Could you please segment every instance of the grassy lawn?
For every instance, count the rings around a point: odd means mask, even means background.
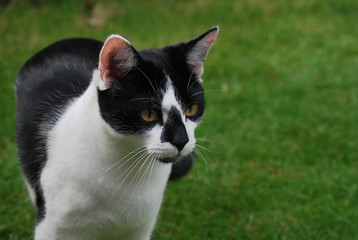
[[[325,239],[348,240],[358,239],[358,4],[357,0],[299,0],[295,1],[275,0],[261,0],[223,1],[208,0],[98,1],[96,13],[100,22],[96,27],[90,26],[84,4],[80,1],[63,0],[37,6],[22,1],[0,8],[0,230],[0,240],[31,240],[34,223],[34,210],[29,201],[18,169],[14,139],[14,95],[13,86],[16,73],[25,60],[53,41],[70,37],[88,37],[104,40],[110,33],[118,33],[126,37],[138,49],[163,46],[191,39],[213,26],[220,25],[220,35],[207,60],[204,77],[204,85],[207,90],[207,110],[205,120],[196,133],[203,141],[198,143],[212,152],[201,149],[208,164],[198,157],[196,167],[186,178],[168,185],[163,206],[153,239],[158,240],[203,240],[270,239],[290,240]]]

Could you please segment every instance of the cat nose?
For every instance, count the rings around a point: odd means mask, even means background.
[[[189,140],[186,132],[183,133],[185,134],[181,134],[175,135],[172,141],[169,141],[178,149],[179,153],[185,146]]]
[[[181,118],[180,113],[176,108],[172,108],[169,113],[168,119],[164,126],[164,127],[161,138],[162,138],[162,142],[168,142],[175,146],[178,150],[180,152],[185,146],[188,143],[189,139],[184,123],[183,123]]]
[[[180,122],[181,123],[177,123],[170,126],[166,130],[165,139],[168,143],[169,142],[177,148],[179,152],[183,149],[188,142],[189,140],[184,124]]]

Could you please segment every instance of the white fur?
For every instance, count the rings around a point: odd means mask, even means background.
[[[148,137],[149,139],[148,143],[149,143],[147,148],[149,153],[157,155],[166,158],[178,157],[182,157],[187,155],[192,152],[195,146],[196,140],[194,135],[194,131],[198,124],[189,120],[187,121],[178,101],[175,96],[175,95],[172,83],[169,77],[167,76],[168,80],[167,84],[166,91],[163,97],[162,107],[163,119],[165,123],[169,112],[172,107],[176,108],[180,112],[182,113],[182,120],[185,126],[188,135],[189,141],[179,153],[178,150],[175,146],[170,143],[166,142],[167,143],[162,143],[160,138],[162,131],[162,127],[158,125],[150,132]]]
[[[34,190],[29,183],[27,179],[24,178],[25,182],[25,184],[27,188],[30,198],[30,199],[34,205],[35,203],[35,192]]]
[[[102,82],[96,69],[91,84],[84,94],[72,103],[48,135],[48,159],[41,176],[41,183],[44,195],[46,212],[45,217],[36,228],[35,240],[103,240],[112,239],[135,240],[148,240],[154,227],[162,200],[163,194],[171,169],[171,164],[164,164],[154,159],[154,157],[167,157],[184,156],[190,153],[195,145],[194,130],[197,124],[188,120],[183,119],[190,140],[180,153],[171,143],[161,143],[160,139],[162,126],[158,125],[149,132],[141,136],[123,136],[114,131],[100,116],[97,100],[97,88]],[[169,109],[173,106],[182,112],[180,105],[175,97],[173,87],[169,84],[164,97],[162,113],[166,119]]]

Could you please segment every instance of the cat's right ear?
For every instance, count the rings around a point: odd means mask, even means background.
[[[138,54],[129,41],[122,37],[118,35],[110,35],[105,42],[101,50],[99,60],[99,69],[100,77],[104,84],[104,88],[111,88],[114,82],[122,77],[138,64]]]

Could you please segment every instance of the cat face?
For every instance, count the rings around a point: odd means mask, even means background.
[[[203,63],[218,33],[218,28],[213,28],[202,35],[191,41],[163,48],[143,50],[138,53],[129,42],[123,38],[115,35],[108,38],[103,47],[100,55],[99,70],[101,80],[98,90],[98,101],[102,118],[119,134],[127,136],[139,136],[141,143],[148,153],[154,156],[163,162],[173,162],[190,154],[194,149],[196,140],[194,134],[195,129],[200,122],[204,113],[205,106],[204,93],[201,83],[201,76],[203,72]]]

